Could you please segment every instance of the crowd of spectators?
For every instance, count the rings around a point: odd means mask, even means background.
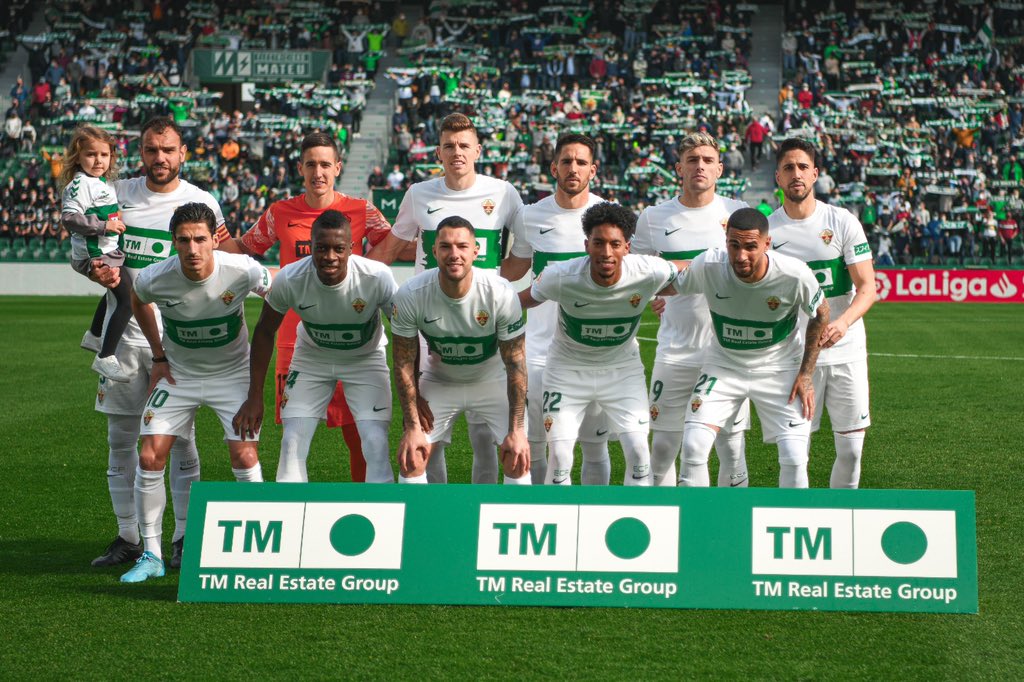
[[[268,202],[299,192],[302,183],[296,168],[301,137],[315,128],[336,133],[343,150],[351,134],[358,131],[360,113],[372,86],[364,60],[355,60],[348,50],[348,39],[373,16],[382,20],[393,16],[396,3],[357,6],[343,1],[270,5],[249,0],[227,3],[144,1],[142,9],[108,0],[72,0],[44,9],[48,31],[28,35],[24,22],[15,24],[9,46],[19,45],[28,51],[27,72],[10,88],[0,146],[0,168],[14,180],[14,188],[5,188],[0,215],[0,239],[38,236],[60,242],[68,239],[53,214],[60,204],[53,200],[63,149],[75,126],[86,121],[107,128],[117,137],[127,176],[140,171],[136,134],[142,121],[156,114],[170,115],[183,127],[189,151],[184,172],[188,180],[212,192],[221,203],[229,230],[237,235],[253,224]],[[213,87],[190,88],[183,69],[194,48],[253,49],[322,49],[340,60],[322,82],[255,89],[253,108],[244,113],[222,106],[222,94]]]
[[[804,136],[819,144],[825,169],[815,190],[822,199],[845,206],[859,215],[874,244],[879,264],[1006,264],[1021,253],[1019,226],[1024,217],[1024,111],[1024,10],[1020,3],[940,0],[924,8],[914,3],[839,3],[838,11],[790,13],[783,43],[783,64],[786,81],[779,94],[779,134]]]
[[[393,156],[386,169],[375,169],[369,180],[370,187],[401,188],[439,172],[431,151],[437,142],[436,126],[441,117],[456,110],[472,117],[483,137],[482,172],[511,181],[530,202],[553,191],[548,171],[557,135],[568,131],[590,134],[598,144],[599,175],[592,189],[600,195],[639,209],[676,194],[676,145],[682,131],[704,128],[722,140],[727,169],[719,188],[725,194],[737,195],[743,188],[744,144],[754,134],[758,150],[775,125],[767,112],[752,112],[743,94],[751,82],[747,66],[751,48],[750,21],[756,6],[718,3],[684,3],[649,0],[546,3],[531,1],[476,0],[433,4],[423,18],[410,27],[402,14],[391,23],[390,32],[405,65],[386,70],[397,83],[398,98],[392,118]]]

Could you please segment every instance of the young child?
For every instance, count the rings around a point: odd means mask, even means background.
[[[117,197],[111,181],[117,177],[117,145],[113,137],[105,131],[92,125],[82,125],[76,129],[68,146],[59,180],[62,189],[62,224],[72,236],[72,267],[82,275],[89,276],[94,258],[111,267],[120,267],[124,261],[124,254],[119,247],[119,236],[126,230],[118,215]],[[111,381],[124,382],[131,380],[113,354],[132,315],[130,298],[131,277],[123,267],[120,272],[120,283],[112,290],[115,306],[100,343],[106,311],[106,296],[100,301],[91,328],[83,338],[82,347],[99,352],[92,364],[92,369]]]

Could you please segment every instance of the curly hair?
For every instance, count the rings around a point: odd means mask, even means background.
[[[116,179],[120,171],[118,167],[118,150],[115,138],[108,132],[96,126],[88,124],[82,124],[76,128],[68,145],[64,156],[62,169],[58,179],[58,188],[61,190],[70,183],[76,173],[80,170],[80,159],[86,143],[90,141],[97,141],[108,144],[110,148],[110,164],[103,176],[108,181]]]

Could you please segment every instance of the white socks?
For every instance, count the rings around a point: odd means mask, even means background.
[[[741,430],[730,432],[720,430],[716,437],[714,447],[720,463],[717,486],[722,487],[749,487],[748,474],[745,457],[745,432]]]
[[[574,458],[574,440],[557,440],[548,442],[548,463],[545,478],[545,484],[564,485],[572,485],[571,474]]]
[[[834,433],[834,438],[836,453],[836,458],[831,472],[830,487],[835,488],[855,489],[859,487],[859,481],[861,469],[861,461],[865,434],[864,430],[847,433]]]
[[[683,436],[683,431],[653,431],[652,442],[651,462],[653,477],[653,485],[664,487],[676,487],[676,475],[675,462],[679,455]]]
[[[545,440],[540,441],[529,441],[531,464],[530,472],[533,484],[540,485],[544,483],[547,467],[547,460],[546,453],[547,445]]]
[[[139,418],[135,416],[117,415],[108,415],[108,456],[107,485],[114,513],[117,520],[119,536],[131,543],[139,543],[140,537],[134,499],[134,488],[138,458]]]
[[[645,433],[639,432],[618,433],[620,443],[622,447],[625,460],[624,486],[644,486],[648,487],[652,485],[652,480],[650,462],[650,453]]]
[[[262,471],[260,463],[258,462],[250,468],[245,469],[231,468],[237,482],[263,482]]]
[[[135,498],[136,512],[140,522],[140,528],[145,550],[150,552],[160,560],[162,557],[162,523],[163,515],[166,504],[166,492],[164,482],[164,471],[147,471],[137,467],[135,482]]]
[[[808,436],[802,436],[796,437],[780,438],[777,443],[779,455],[780,470],[779,483],[780,488],[809,488],[807,468],[808,456]]]
[[[610,481],[611,467],[607,441],[599,442],[592,442],[580,441],[582,453],[581,480],[582,485],[608,485]]]
[[[176,439],[170,450],[170,484],[172,499],[172,505],[175,517],[175,528],[173,536],[173,542],[185,536],[191,483],[200,480],[200,464],[199,455],[194,441],[195,433],[193,428],[188,439],[180,437]]]
[[[446,463],[446,447],[450,444],[443,442],[437,442],[432,445],[432,449],[426,470],[426,477],[428,482],[434,484],[446,484],[448,481]]]
[[[283,431],[280,456],[275,481],[280,482],[308,482],[307,461],[310,446],[320,419],[316,418],[294,417],[282,419]]]
[[[399,484],[428,484],[427,474],[425,473],[417,476],[405,477],[399,474],[398,480]]]
[[[391,464],[388,437],[389,422],[377,420],[361,420],[356,422],[362,444],[363,455],[366,463],[366,483],[394,483],[394,474]]]
[[[702,423],[691,422],[686,425],[683,433],[682,446],[682,461],[679,485],[689,487],[709,487],[710,483],[708,463],[711,448],[717,435],[714,429]]]

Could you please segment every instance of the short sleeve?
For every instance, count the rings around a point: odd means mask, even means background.
[[[520,214],[524,206],[521,195],[511,183],[505,182],[507,204],[508,208],[506,212],[505,223],[503,226],[511,229],[514,223],[516,216]]]
[[[501,294],[501,300],[496,322],[496,330],[499,341],[507,341],[518,337],[525,333],[525,318],[517,294],[510,283],[505,282],[499,290]]]
[[[650,213],[650,209],[645,209],[640,215],[637,221],[634,235],[631,241],[630,252],[642,255],[652,255],[656,254],[653,244],[650,221],[649,217]]]
[[[257,221],[241,238],[242,243],[252,252],[261,255],[265,254],[278,240],[275,230],[273,204],[263,213]]]
[[[380,308],[389,319],[392,317],[392,302],[398,290],[398,286],[396,281],[390,268],[386,268],[381,271],[379,280],[380,288]]]
[[[135,278],[132,284],[133,291],[139,300],[143,303],[152,303],[154,299],[150,290],[152,277],[152,270],[149,268],[144,268]]]
[[[271,277],[268,269],[251,257],[246,256],[246,261],[250,282],[249,290],[253,293],[263,297],[267,295],[271,288]]]
[[[530,296],[536,301],[541,302],[552,300],[557,302],[560,298],[560,288],[561,278],[558,272],[558,263],[551,263],[533,280]]]
[[[404,286],[398,288],[392,300],[391,321],[392,334],[406,338],[417,337],[419,330],[416,321],[415,301],[410,287]]]
[[[675,265],[668,261],[662,258],[654,256],[649,256],[649,261],[652,265],[655,287],[654,291],[657,292],[674,283],[679,276],[679,272]]]
[[[287,268],[281,270],[273,280],[269,293],[266,297],[266,303],[275,311],[283,315],[292,307],[291,295],[291,280],[289,276],[289,272]]]
[[[678,274],[673,285],[679,295],[691,295],[704,293],[704,282],[706,267],[706,252],[699,255],[690,262],[689,266]]]
[[[371,247],[381,242],[391,230],[391,226],[378,208],[367,200],[365,213],[366,223],[366,237]]]
[[[391,230],[395,236],[405,241],[413,241],[418,237],[420,227],[415,217],[415,186],[407,190],[399,207],[399,210]]]
[[[513,236],[513,240],[510,254],[512,257],[528,259],[533,257],[534,250],[528,240],[527,234],[526,223],[529,211],[528,207],[524,206],[515,215],[512,222],[511,232]]]
[[[87,183],[83,181],[83,176],[79,173],[74,178],[64,189],[62,193],[62,213],[72,213],[85,214],[91,203],[91,196],[90,189]]]
[[[843,233],[843,261],[848,265],[860,262],[872,260],[871,249],[860,221],[845,209],[842,209],[843,215],[842,225]]]
[[[818,308],[825,299],[824,293],[820,286],[814,273],[806,266],[800,269],[799,279],[798,298],[800,310],[809,316],[814,316]]]

